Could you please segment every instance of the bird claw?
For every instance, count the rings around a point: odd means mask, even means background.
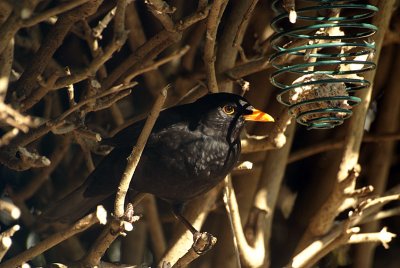
[[[197,232],[193,234],[193,238],[194,242],[193,243],[192,248],[198,255],[202,255],[209,251],[209,250],[213,248],[217,241],[217,238],[212,235],[212,234],[205,232]]]

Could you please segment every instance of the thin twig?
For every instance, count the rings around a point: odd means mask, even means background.
[[[203,232],[204,233],[199,233],[194,242],[191,248],[171,267],[173,268],[177,268],[186,267],[192,262],[196,259],[201,256],[198,252],[199,252],[205,249],[203,248],[209,247],[213,247],[217,241],[217,239],[211,235]]]
[[[137,49],[135,53],[131,54],[127,59],[120,63],[106,79],[102,82],[102,86],[106,88],[111,87],[115,83],[119,81],[122,82],[125,78],[126,75],[135,71],[135,69],[140,69],[142,65],[149,61],[153,60],[156,56],[168,47],[181,39],[183,31],[197,22],[206,18],[210,9],[210,5],[203,10],[198,11],[187,17],[174,26],[174,31],[163,30],[151,38]]]
[[[19,225],[14,225],[14,226],[0,234],[0,261],[2,260],[4,256],[12,245],[12,241],[11,237],[15,234],[14,233],[21,229]]]
[[[20,130],[25,133],[29,131],[29,128],[39,126],[42,122],[43,124],[43,120],[29,116],[22,115],[20,112],[14,109],[9,105],[5,104],[2,102],[0,102],[0,122],[3,122]]]
[[[331,193],[328,198],[323,204],[320,211],[324,211],[324,214],[337,215],[338,211],[336,204],[342,204],[343,202],[348,196],[350,192],[346,192],[348,187],[354,184],[359,175],[360,168],[361,167],[357,166],[350,171],[347,178],[339,183],[335,184],[334,188],[333,188]],[[316,236],[320,235],[318,234],[323,234],[325,230],[328,230],[332,223],[330,220],[330,217],[324,218],[318,218],[320,215],[320,213],[314,215],[310,221],[307,232],[308,232]]]
[[[167,2],[160,0],[146,0],[145,3],[151,12],[160,22],[167,31],[173,31],[174,29],[174,23],[170,15],[168,15],[172,13],[176,10],[174,7],[170,7]]]
[[[11,39],[2,54],[0,54],[0,102],[3,102],[6,96],[8,88],[9,82],[14,56],[14,39]]]
[[[12,13],[2,25],[0,25],[0,34],[1,38],[0,45],[0,55],[4,53],[4,51],[10,43],[10,42],[14,37],[20,28],[21,26],[21,20],[19,16],[18,17],[18,12],[12,12]]]
[[[206,28],[206,42],[205,42],[203,59],[206,67],[207,79],[209,91],[215,93],[219,91],[218,86],[216,75],[215,67],[216,53],[216,40],[218,27],[227,4],[229,0],[215,0],[212,5],[208,18]]]
[[[127,165],[120,182],[116,196],[115,205],[114,211],[117,218],[121,218],[124,214],[124,205],[125,199],[129,186],[131,180],[136,168],[148,138],[155,123],[161,109],[165,101],[169,87],[169,85],[161,90],[159,95],[152,109],[140,135],[138,139],[136,144],[127,160]]]
[[[197,198],[187,204],[186,203],[186,207],[184,217],[198,230],[200,229],[204,222],[211,208],[215,202],[223,186],[223,183],[221,183],[210,191],[204,195]],[[181,223],[175,232],[174,232],[171,245],[168,249],[163,258],[158,264],[159,267],[163,265],[163,263],[169,263],[173,266],[183,255],[187,254],[193,244],[193,234],[186,228]]]
[[[57,122],[61,121],[65,119],[71,114],[76,111],[77,111],[89,103],[107,96],[121,92],[125,90],[133,87],[137,85],[137,82],[132,82],[131,84],[125,85],[120,84],[113,87],[109,89],[104,91],[101,93],[97,95],[95,95],[80,102],[76,105],[72,107],[60,115],[56,120],[51,120]]]
[[[273,256],[271,256],[271,241],[273,234],[274,211],[277,209],[279,196],[282,191],[284,178],[286,172],[288,155],[291,149],[295,134],[296,125],[294,124],[289,125],[284,133],[286,142],[284,146],[278,150],[269,151],[265,156],[262,163],[261,170],[253,199],[253,207],[248,217],[246,226],[245,230],[248,240],[255,240],[253,239],[249,239],[250,236],[255,238],[255,232],[252,221],[254,221],[253,218],[259,217],[258,214],[263,211],[267,212],[265,225],[262,227],[265,231],[264,239],[266,255],[266,259],[263,263],[270,263]],[[248,224],[250,228],[247,228]]]
[[[125,27],[126,7],[128,4],[128,0],[118,0],[114,19],[114,35],[113,40],[114,42],[118,42],[122,40],[126,40],[127,38],[127,33]]]
[[[138,83],[134,82],[132,84],[126,85],[119,85],[104,91],[102,93],[93,96],[80,102],[63,113],[54,119],[46,122],[37,128],[31,130],[27,133],[16,137],[12,140],[10,142],[6,148],[0,151],[0,162],[10,168],[16,170],[25,170],[34,166],[39,167],[47,166],[51,163],[47,158],[43,157],[40,158],[36,153],[31,155],[35,155],[34,162],[30,161],[27,162],[15,156],[17,151],[21,146],[25,146],[45,135],[49,132],[53,131],[65,124],[65,119],[73,113],[81,109],[84,113],[93,110],[94,108],[99,109],[103,109],[110,106],[110,105],[121,97],[125,96],[130,93],[130,89],[126,91],[126,89],[136,85]],[[111,98],[103,103],[99,103],[96,107],[89,106],[84,106],[92,102],[108,96],[116,93],[116,98]],[[75,127],[65,132],[73,131]]]
[[[242,42],[241,40],[243,40],[243,37],[247,28],[247,26],[255,8],[258,2],[258,0],[252,0],[246,11],[246,12],[242,18],[242,20],[239,25],[238,29],[233,40],[233,45],[236,47],[241,47],[240,43]],[[242,49],[241,49],[242,51],[244,50]]]
[[[264,212],[257,213],[257,215],[254,228],[255,228],[255,232],[254,241],[250,244],[247,240],[244,233],[240,217],[238,205],[235,193],[232,184],[230,180],[227,181],[227,186],[229,190],[227,192],[227,199],[230,212],[231,212],[234,235],[236,237],[240,255],[240,258],[244,265],[253,267],[257,267],[261,266],[264,262],[265,255],[264,234],[264,228],[261,227],[265,224],[265,217],[266,213]]]
[[[127,10],[127,14],[126,18],[127,28],[130,29],[135,29],[135,31],[129,31],[128,37],[128,41],[131,51],[137,51],[138,48],[145,43],[146,43],[147,39],[146,35],[144,31],[144,27],[140,18],[136,5],[128,5]],[[145,73],[143,74],[145,83],[147,88],[152,94],[154,96],[162,86],[167,84],[164,73],[159,70],[153,70],[155,71]]]
[[[340,245],[344,244],[349,238],[350,234],[346,232],[343,233],[343,223],[337,227],[332,231],[323,237],[315,241],[309,245],[294,257],[289,265],[284,266],[286,267],[297,268],[303,268],[312,266],[313,263],[315,263],[329,252],[336,248]]]
[[[92,245],[86,256],[80,261],[84,267],[96,267],[100,262],[101,257],[103,256],[105,252],[116,238],[123,232],[122,222],[118,220],[112,219],[103,230],[96,240]]]
[[[317,154],[329,151],[343,148],[344,142],[343,138],[338,139],[332,139],[310,146],[304,148],[299,150],[292,153],[289,158],[288,163],[292,163]],[[400,133],[396,132],[397,133],[388,133],[368,134],[364,135],[362,142],[365,143],[376,143],[393,141],[400,140]]]
[[[392,201],[399,200],[400,196],[399,191],[400,191],[400,187],[397,186],[386,192],[383,196],[372,199],[368,199],[358,204],[358,206],[355,211],[349,213],[349,218],[333,227],[330,232],[321,238],[315,240],[306,247],[292,259],[292,263],[286,267],[310,267],[327,254],[338,247],[349,242],[352,235],[354,235],[355,231],[359,232],[359,228],[350,228],[360,223],[378,210],[384,205]],[[382,242],[385,241],[389,242],[393,235],[384,236]],[[358,238],[357,241],[361,241]]]
[[[41,75],[56,51],[60,46],[73,25],[78,21],[94,13],[102,2],[102,0],[92,0],[74,9],[68,11],[62,14],[46,36],[39,49],[32,58],[31,62],[24,71],[16,85],[17,98],[27,98],[37,86],[37,78]]]
[[[226,74],[224,78],[227,80],[229,79],[235,81],[245,76],[262,71],[271,67],[270,60],[269,62],[269,57],[261,57],[263,58],[258,58],[238,65],[232,68],[224,73]]]
[[[36,192],[49,177],[51,173],[55,170],[67,152],[70,146],[72,139],[70,135],[65,137],[58,141],[56,146],[54,150],[49,158],[51,162],[50,166],[45,167],[38,171],[35,175],[24,188],[19,191],[12,196],[13,200],[18,203],[26,200],[32,197]]]
[[[327,254],[340,246],[345,244],[364,243],[377,242],[381,242],[384,247],[388,249],[388,243],[397,235],[388,231],[387,233],[387,228],[385,226],[379,233],[356,233],[352,230],[359,231],[358,227],[347,230],[342,229],[347,225],[342,223],[335,227],[334,230],[322,238],[315,241],[306,248],[301,252],[294,257],[290,265],[284,267],[300,268],[304,268],[311,267],[319,260]]]
[[[396,237],[396,234],[387,231],[387,227],[385,227],[379,232],[372,233],[368,233],[352,234],[347,243],[351,244],[360,243],[362,243],[381,242],[385,249],[389,248],[388,242],[389,244],[392,240],[392,239]]]
[[[19,218],[21,214],[21,210],[15,205],[12,202],[4,200],[5,199],[0,199],[0,211],[6,212],[6,213],[10,215],[12,219],[17,219]]]
[[[194,63],[195,65],[196,56],[198,52],[203,41],[204,34],[206,29],[206,25],[203,23],[198,23],[200,24],[196,25],[193,31],[188,38],[187,43],[190,47],[190,49],[182,59],[182,64],[181,64],[184,69],[188,71],[193,71]]]
[[[45,167],[50,165],[50,160],[46,157],[38,154],[34,152],[29,151],[25,148],[20,146],[16,147],[11,146],[11,148],[3,148],[0,152],[0,163],[10,168],[18,171],[22,171],[34,167]]]
[[[15,138],[19,133],[20,132],[18,128],[14,128],[4,134],[0,139],[0,147],[2,147],[8,145],[11,141],[11,140]]]
[[[90,74],[94,73],[106,62],[112,57],[113,53],[120,49],[121,46],[125,43],[126,39],[126,35],[122,35],[121,39],[117,39],[105,48],[104,53],[92,61],[87,68],[82,71],[70,74],[72,75],[59,78],[52,89],[53,90],[59,89],[67,86],[81,81],[87,78]]]
[[[400,207],[396,207],[396,208],[389,209],[382,211],[379,212],[363,219],[360,223],[361,224],[367,223],[373,221],[378,221],[383,219],[400,215]]]
[[[225,179],[226,184],[224,189],[223,198],[225,209],[227,213],[231,229],[233,238],[233,242],[235,251],[236,263],[238,268],[241,268],[241,263],[239,249],[238,245],[238,241],[234,227],[234,225],[233,221],[234,221],[232,212],[229,205],[229,198],[231,194],[230,192],[233,188],[232,187],[231,179],[232,179],[230,175],[228,175]]]
[[[231,92],[233,91],[233,84],[231,80],[226,80],[222,77],[228,69],[229,70],[235,66],[237,61],[237,56],[239,51],[238,47],[240,47],[243,41],[244,32],[247,28],[248,20],[243,20],[243,18],[251,7],[254,1],[255,0],[243,0],[239,1],[231,1],[231,6],[229,16],[227,16],[224,25],[224,29],[221,33],[221,35],[218,39],[218,47],[216,63],[216,69],[219,85],[224,91]],[[237,45],[236,47],[234,44],[234,39]],[[241,31],[237,34],[239,29]]]
[[[93,28],[92,33],[92,37],[101,39],[102,35],[102,33],[104,30],[106,28],[113,18],[114,18],[117,7],[115,7],[109,11],[103,19],[99,21],[97,26]]]
[[[37,103],[50,91],[51,91],[55,84],[55,83],[60,76],[60,73],[56,71],[45,81],[42,82],[38,81],[40,85],[40,87],[36,90],[27,98],[23,99],[20,103],[20,110],[23,112],[29,109]]]
[[[95,212],[88,215],[80,220],[70,227],[65,230],[58,233],[54,234],[32,247],[28,249],[16,256],[0,264],[0,268],[16,267],[29,260],[37,256],[58,244],[76,234],[84,231],[93,225],[99,222],[99,220],[96,215],[96,212]]]
[[[20,136],[13,140],[12,144],[9,146],[25,146],[30,143],[42,136],[46,134],[53,129],[60,126],[60,125],[64,124],[64,121],[68,116],[82,108],[85,110],[85,105],[89,104],[89,103],[108,96],[125,90],[133,87],[137,85],[137,82],[133,82],[128,85],[118,85],[106,90],[99,94],[91,97],[87,99],[81,101],[74,106],[70,108],[54,119],[49,121],[37,128],[32,130],[28,133],[26,135]]]
[[[60,4],[52,8],[46,10],[27,19],[22,21],[22,27],[31,27],[50,18],[51,17],[53,17],[70,10],[83,4],[89,1],[90,0],[76,0],[72,1],[62,2]]]
[[[186,46],[181,49],[168,56],[161,59],[157,61],[150,61],[143,65],[140,69],[136,69],[131,73],[124,78],[124,83],[127,83],[139,75],[152,70],[156,70],[159,67],[167,63],[177,59],[181,57],[186,54],[189,49],[189,46]]]

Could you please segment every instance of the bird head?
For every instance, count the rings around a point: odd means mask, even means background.
[[[209,135],[217,134],[222,134],[226,135],[228,142],[232,142],[238,139],[241,131],[244,126],[246,121],[271,122],[274,122],[273,117],[255,108],[244,98],[239,95],[228,93],[216,93],[212,94],[209,94],[197,100],[198,108],[196,112],[200,117],[200,124],[204,125],[204,131]]]

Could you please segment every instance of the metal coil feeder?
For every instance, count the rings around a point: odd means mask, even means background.
[[[279,15],[272,20],[271,25],[276,32],[271,39],[271,45],[277,51],[270,59],[272,64],[277,70],[270,75],[272,84],[282,89],[277,96],[278,101],[288,106],[290,114],[295,117],[297,122],[311,129],[321,129],[332,128],[343,123],[344,119],[350,117],[352,113],[351,108],[361,102],[360,98],[354,96],[354,92],[369,86],[370,82],[358,75],[376,67],[371,59],[375,50],[375,45],[371,37],[377,30],[375,26],[365,21],[374,15],[378,10],[375,6],[359,3],[354,0],[296,0],[296,7],[297,19],[295,23],[289,22],[289,14],[282,6],[282,0],[274,0],[273,7]]]

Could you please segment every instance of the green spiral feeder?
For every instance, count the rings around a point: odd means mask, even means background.
[[[272,20],[271,24],[276,33],[271,37],[271,45],[277,51],[270,59],[272,64],[277,70],[271,74],[271,83],[281,89],[276,99],[283,104],[289,106],[289,112],[300,124],[305,125],[310,129],[323,129],[332,128],[343,123],[344,119],[349,118],[352,113],[351,108],[361,102],[360,98],[353,95],[355,91],[368,87],[371,83],[358,75],[376,67],[371,59],[375,50],[375,45],[371,37],[378,29],[367,21],[379,10],[374,6],[353,0],[296,0],[296,7],[297,18],[295,23],[289,22],[289,13],[282,7],[283,0],[275,0],[272,5],[274,9],[279,15]]]

